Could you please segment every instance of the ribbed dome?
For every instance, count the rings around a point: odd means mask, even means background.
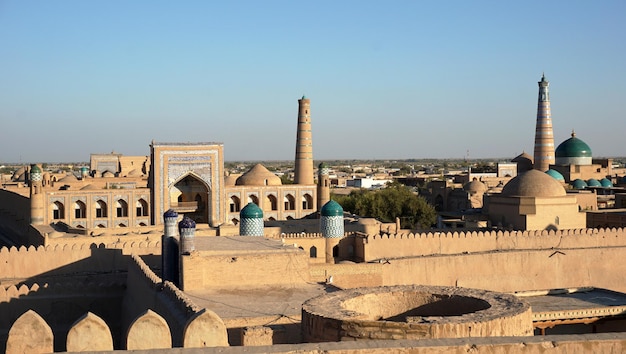
[[[524,151],[523,153],[517,156],[513,159],[512,158],[511,162],[517,163],[517,167],[518,173],[521,173],[532,169],[533,167],[533,157]]]
[[[602,187],[609,188],[613,187],[613,183],[608,179],[606,178],[604,178],[600,180]]]
[[[555,151],[555,163],[558,165],[587,165],[591,164],[592,154],[590,147],[583,141],[577,138],[575,132],[572,132],[571,137],[560,144]]]
[[[197,227],[195,221],[188,217],[184,217],[183,220],[180,221],[178,225],[179,227],[179,229],[189,229]]]
[[[262,219],[263,217],[263,213],[261,209],[254,203],[250,202],[240,211],[240,218],[247,218]]]
[[[592,178],[587,181],[587,185],[590,187],[602,187],[602,184],[596,179]]]
[[[523,153],[517,156],[513,159],[510,161],[515,162],[530,161],[531,165],[533,162],[533,157],[524,151]]]
[[[577,179],[570,183],[574,189],[584,189],[587,187],[587,183],[583,180],[581,179]]]
[[[558,181],[563,182],[565,181],[564,176],[559,172],[555,170],[551,169],[547,171],[546,172],[546,173]]]
[[[322,208],[320,212],[321,216],[339,216],[343,215],[343,209],[340,204],[333,200],[331,200],[325,204]]]
[[[257,186],[262,186],[267,185],[271,186],[282,185],[281,179],[262,165],[261,164],[257,164],[236,180],[236,185]]]
[[[164,213],[164,217],[167,218],[174,217],[178,217],[178,213],[174,210],[173,209],[169,209]]]
[[[502,195],[511,196],[536,197],[546,197],[565,196],[566,194],[565,190],[560,183],[546,173],[536,170],[530,170],[523,173],[510,180],[504,187],[502,191]]]
[[[487,190],[487,186],[483,183],[477,180],[472,180],[464,185],[463,188],[466,192],[475,193],[485,192]]]

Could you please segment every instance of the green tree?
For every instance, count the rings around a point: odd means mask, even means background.
[[[396,182],[392,182],[384,189],[378,191],[356,190],[345,196],[340,196],[334,195],[333,199],[339,203],[345,210],[361,216],[376,218],[384,222],[395,222],[395,218],[400,218],[402,228],[427,228],[434,224],[436,220],[436,213],[434,207],[427,203],[425,199],[415,194],[407,187]]]

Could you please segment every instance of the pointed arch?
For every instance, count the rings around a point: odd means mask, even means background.
[[[268,210],[276,211],[277,209],[277,205],[278,201],[275,195],[274,194],[270,194],[266,196],[267,202],[267,207],[269,208]]]
[[[316,246],[312,246],[309,251],[310,258],[317,258],[317,250]]]
[[[293,195],[289,194],[286,194],[284,198],[284,210],[295,210],[295,199]]]
[[[53,217],[56,220],[65,219],[64,205],[63,203],[59,201],[55,201],[52,205]]]
[[[142,198],[141,198],[136,201],[136,216],[140,217],[143,216],[148,216],[149,214],[148,209],[148,203]]]
[[[231,213],[238,212],[240,211],[241,205],[240,199],[236,196],[231,196],[230,199],[230,211]]]
[[[259,206],[259,201],[258,197],[254,194],[250,194],[248,197],[248,202],[251,202]]]
[[[107,203],[100,199],[96,201],[95,206],[95,214],[96,218],[106,218],[108,215],[108,208]]]
[[[74,202],[74,218],[78,219],[82,219],[86,218],[86,207],[85,203],[79,200],[78,200]]]
[[[118,199],[115,203],[116,211],[116,216],[119,217],[127,217],[128,215],[128,203],[122,199]]]
[[[313,199],[311,195],[307,193],[305,193],[302,197],[302,209],[304,210],[308,210],[313,209]]]
[[[191,171],[180,176],[174,183],[169,184],[169,203],[172,208],[178,212],[183,213],[197,222],[205,223],[209,223],[210,207],[210,186],[199,176]]]

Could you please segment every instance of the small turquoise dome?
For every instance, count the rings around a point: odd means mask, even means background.
[[[261,209],[254,203],[250,201],[240,212],[240,218],[245,218],[262,219],[263,217],[263,213]]]
[[[584,180],[580,179],[576,179],[571,183],[573,188],[576,189],[584,189],[588,186],[586,182]]]
[[[564,176],[559,172],[555,170],[551,169],[549,169],[546,173],[558,181],[563,182],[565,181]]]
[[[164,214],[163,216],[166,218],[174,217],[178,217],[178,213],[174,210],[172,209],[168,209]]]
[[[602,184],[596,179],[592,178],[587,181],[587,185],[590,187],[602,187]]]
[[[325,204],[322,208],[320,212],[322,216],[342,216],[344,211],[340,204],[333,200],[331,200]]]
[[[604,178],[600,180],[602,187],[609,188],[613,187],[613,183],[608,179],[606,178]]]
[[[184,217],[183,220],[180,221],[178,225],[179,227],[179,229],[191,229],[196,227],[196,225],[195,221],[188,217]]]

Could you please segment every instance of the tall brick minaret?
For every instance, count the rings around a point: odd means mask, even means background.
[[[549,89],[549,82],[546,80],[545,75],[542,75],[541,81],[538,82],[539,88],[537,113],[534,152],[534,169],[536,169],[544,172],[548,170],[550,165],[555,163],[555,155],[553,131],[550,108]]]
[[[299,106],[298,116],[297,135],[295,161],[294,184],[314,184],[313,163],[312,135],[310,113],[310,100],[303,95],[302,98],[298,100]]]

